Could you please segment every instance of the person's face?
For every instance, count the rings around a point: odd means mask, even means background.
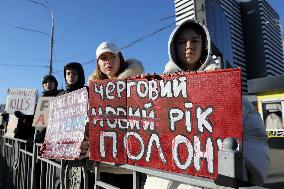
[[[201,57],[202,51],[202,41],[201,36],[192,29],[188,28],[187,28],[177,34],[175,41],[175,49],[176,55],[179,61],[184,65],[187,70],[192,71],[196,69],[199,65],[199,61]]]
[[[76,70],[68,70],[67,68],[66,73],[66,80],[67,84],[72,85],[77,83],[78,79],[78,71]]]
[[[98,63],[100,71],[103,73],[110,79],[116,78],[120,67],[120,59],[118,54],[114,54],[110,52],[104,52],[98,59]]]
[[[48,79],[48,81],[47,79],[45,83],[43,83],[43,85],[44,91],[51,91],[55,89],[55,82],[52,80]]]

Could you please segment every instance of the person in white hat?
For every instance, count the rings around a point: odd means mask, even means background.
[[[96,54],[96,70],[89,76],[89,80],[93,80],[116,79],[125,79],[125,78],[139,75],[143,74],[144,70],[141,62],[135,59],[131,59],[125,60],[120,50],[114,43],[108,42],[103,42],[97,47]],[[100,174],[101,180],[119,188],[128,189],[132,188],[133,184],[132,171],[125,169],[117,167],[109,166],[105,166],[100,168]]]
[[[93,80],[114,79],[125,79],[125,78],[143,74],[144,70],[144,69],[141,62],[135,59],[131,59],[125,60],[120,50],[114,43],[108,42],[102,42],[97,48],[96,53],[96,57],[97,63],[96,70],[89,76],[89,80]]]

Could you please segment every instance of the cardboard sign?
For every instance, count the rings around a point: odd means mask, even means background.
[[[33,115],[35,110],[36,100],[37,90],[35,89],[8,89],[8,93],[6,101],[5,111],[12,114],[16,111],[21,111],[23,114],[28,115]]]
[[[34,117],[33,122],[33,126],[36,127],[46,127],[48,122],[49,108],[49,101],[56,97],[40,97],[38,100],[38,101]]]
[[[14,114],[10,114],[9,117],[9,119],[6,132],[5,135],[6,137],[10,137],[13,138],[15,133],[14,132],[16,128],[18,123],[18,119]]]
[[[86,87],[81,89],[77,90],[55,98],[50,101],[49,108],[48,124],[45,138],[45,142],[46,148],[43,153],[42,157],[47,158],[75,159],[75,158],[79,157],[80,153],[77,149],[77,146],[79,142],[83,141],[84,137],[85,129],[87,118],[88,97],[88,93]]]
[[[217,178],[218,162],[218,150],[222,148],[222,141],[227,137],[234,137],[242,142],[242,121],[240,69],[231,69],[208,72],[186,73],[170,76],[162,75],[160,80],[152,78],[142,79],[113,80],[91,81],[89,88],[89,106],[90,156],[92,160],[143,166],[167,171],[213,178]]]

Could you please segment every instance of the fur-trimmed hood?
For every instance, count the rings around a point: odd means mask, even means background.
[[[123,72],[118,75],[117,79],[124,79],[128,77],[132,77],[138,75],[140,75],[144,73],[144,68],[141,62],[136,59],[128,59],[124,61],[127,63],[127,67],[126,68]],[[89,77],[89,80],[95,80],[94,76],[95,76],[96,71],[95,71],[91,73]]]
[[[205,27],[194,20],[187,20],[176,27],[171,34],[168,41],[168,52],[169,60],[165,67],[164,73],[172,73],[181,71],[185,71],[177,64],[177,60],[175,51],[174,46],[174,42],[177,35],[179,33],[186,27],[188,27],[188,25],[194,25],[199,28],[202,32],[205,39],[206,40],[204,44],[207,51],[206,55],[204,56],[204,60],[198,70],[194,70],[197,71],[201,71],[212,70],[218,67],[217,66],[216,64],[213,64],[214,62],[211,56],[211,42],[209,33],[206,27]]]

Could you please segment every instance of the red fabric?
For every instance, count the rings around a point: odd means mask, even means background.
[[[217,156],[218,152],[217,140],[222,140],[227,137],[234,137],[242,142],[242,127],[241,88],[240,69],[229,69],[207,72],[187,73],[172,75],[161,75],[161,79],[165,81],[177,80],[181,77],[186,77],[186,98],[182,95],[175,97],[160,97],[153,100],[149,99],[149,95],[145,97],[139,97],[137,93],[137,85],[131,87],[131,96],[127,98],[125,90],[122,98],[106,99],[102,99],[100,95],[94,91],[94,84],[106,87],[109,82],[113,82],[114,86],[122,80],[112,80],[95,81],[90,82],[90,87],[89,101],[90,107],[89,118],[91,123],[89,128],[90,134],[90,154],[92,160],[136,165],[164,170],[174,172],[214,178],[217,176],[218,166]],[[110,106],[115,109],[122,106],[127,112],[127,119],[141,121],[140,129],[121,129],[117,127],[113,129],[108,126],[107,121],[103,122],[102,128],[97,120],[97,124],[93,124],[94,120],[107,119],[114,121],[122,117],[118,115],[114,116],[104,114],[102,115],[92,115],[93,108],[97,110],[99,106],[104,110],[106,106]],[[206,140],[212,141],[213,155],[213,171],[208,170],[208,163],[206,159],[200,158],[200,169],[194,165],[194,159],[198,159],[195,148],[199,143],[193,139],[200,139],[200,148],[203,153],[205,149]],[[102,131],[113,131],[117,132],[118,148],[117,158],[112,158],[112,141],[106,138],[106,158],[101,158],[100,147],[100,135]],[[170,130],[170,109],[177,108],[181,110],[184,117],[187,109],[187,114],[191,121],[191,132],[187,131],[185,124],[185,117],[175,123],[175,130]],[[179,144],[177,149],[179,161],[183,164],[188,160],[190,163],[185,169],[178,167],[176,162],[173,158],[172,146],[176,144],[173,139],[179,135],[188,141],[187,145],[192,147],[192,153],[188,155],[186,143]],[[207,115],[207,119],[210,124],[213,131],[211,133],[203,127],[203,132],[197,129],[197,112],[198,106],[203,113],[212,107],[212,112]],[[152,152],[149,161],[145,161],[150,138],[152,134],[157,134],[161,147],[166,162],[162,162],[157,149],[156,142],[152,143]],[[137,157],[141,151],[141,144],[136,136],[142,137],[144,146],[144,152],[139,160],[132,159],[127,156],[127,149],[123,145],[124,136],[129,134],[128,142],[130,154]],[[141,117],[129,116],[131,106],[135,110],[139,107],[141,111],[144,107],[148,115],[152,109],[154,113],[154,118],[149,117],[145,118]],[[143,130],[143,121],[151,121],[155,123],[155,130]],[[144,81],[144,83],[150,84],[151,78],[146,79],[138,78],[132,78],[127,80],[127,84],[134,82]],[[192,103],[192,107],[185,107],[185,103]],[[145,108],[147,103],[151,103],[151,107]],[[172,93],[178,89],[174,86]],[[162,92],[159,86],[158,87],[158,93]],[[143,92],[143,86],[139,89]],[[130,135],[135,132],[135,136]],[[112,92],[113,95],[118,93]]]

